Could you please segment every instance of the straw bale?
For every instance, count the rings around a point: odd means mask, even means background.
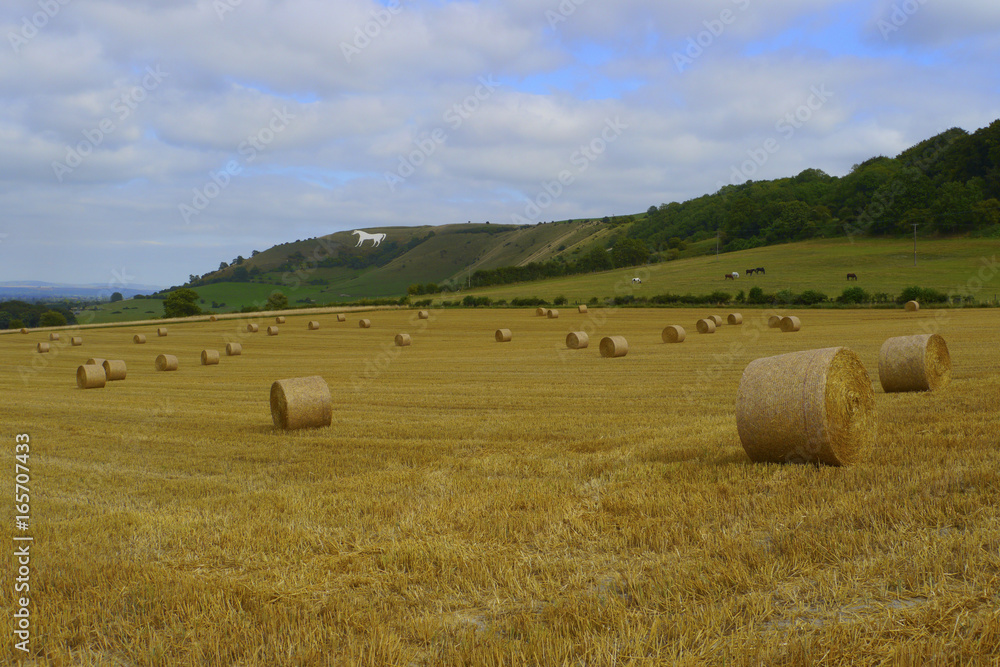
[[[951,364],[950,355],[945,341],[939,334],[924,334],[890,338],[883,343],[879,355],[879,371],[880,383],[886,393],[917,391],[931,391],[943,388],[949,384],[951,377]]]
[[[107,381],[121,381],[126,379],[127,373],[127,368],[124,360],[104,360],[102,364]]]
[[[85,364],[78,367],[76,375],[78,387],[82,389],[101,388],[105,387],[107,379],[103,366]]]
[[[686,331],[682,326],[676,325],[670,325],[663,329],[661,336],[664,343],[680,343],[684,341],[686,337]]]
[[[623,357],[628,353],[629,348],[627,340],[622,336],[611,336],[602,338],[599,346],[600,352],[602,357],[610,358]]]
[[[311,376],[274,381],[270,391],[270,403],[273,422],[276,428],[289,430],[294,429],[329,426],[332,422],[332,401],[329,386],[321,376]]]
[[[586,349],[589,345],[589,337],[587,333],[582,331],[577,332],[572,332],[567,335],[566,342],[567,347],[571,349]]]
[[[176,371],[179,366],[178,358],[173,355],[161,354],[156,357],[155,366],[157,371]]]

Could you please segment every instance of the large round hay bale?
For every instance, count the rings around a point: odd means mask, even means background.
[[[168,335],[168,331],[166,327],[161,327],[157,329],[157,335],[161,337],[164,337]]]
[[[429,319],[429,312],[426,310],[419,310],[418,313],[418,319]]]
[[[336,318],[338,322],[345,322],[346,320],[346,315],[344,314],[337,314]]]
[[[240,356],[242,353],[242,345],[239,343],[227,343],[226,348],[226,352],[227,356]]]
[[[780,328],[780,324],[781,322],[782,316],[776,315],[771,315],[768,319],[768,328]]]
[[[279,334],[279,330],[277,326],[273,325],[267,327],[267,335],[270,336],[276,336]]]
[[[133,340],[134,344],[146,344],[146,336],[143,334],[137,334],[133,336]]]
[[[950,382],[951,364],[950,355],[945,341],[939,334],[923,334],[919,335],[890,338],[883,343],[879,355],[879,375],[881,384],[885,393],[917,391],[931,391],[943,388]]]
[[[697,321],[696,325],[697,331],[701,334],[710,334],[716,332],[716,326],[714,320],[709,318],[704,318]]]
[[[600,352],[602,357],[610,358],[623,357],[628,353],[628,341],[622,336],[611,336],[602,338],[599,346]]]
[[[127,375],[127,368],[124,360],[104,360],[102,366],[108,382],[125,380]]]
[[[50,350],[50,343],[39,342],[37,345],[37,353],[48,353]]]
[[[371,326],[371,321],[368,319],[360,319],[359,322],[359,328],[370,328]]]
[[[663,329],[661,336],[664,343],[680,343],[684,341],[686,337],[686,332],[684,328],[678,325],[670,325]]]
[[[259,325],[254,323],[248,323],[247,326],[247,332],[250,333],[257,333],[259,330]]]
[[[798,317],[794,316],[786,316],[781,318],[780,325],[779,325],[782,332],[796,332],[800,331],[801,323]]]
[[[21,334],[27,334],[29,333],[29,329],[25,328],[21,328],[20,331]]]
[[[544,317],[546,316],[548,311],[546,308],[542,307],[537,307],[535,312],[537,316]]]
[[[571,349],[586,349],[589,345],[589,337],[587,333],[582,331],[577,332],[572,332],[567,335],[566,342],[567,347]]]
[[[220,358],[220,353],[216,350],[210,350],[206,349],[201,352],[201,364],[206,366],[209,365],[215,365],[219,364]]]
[[[275,427],[283,429],[294,429],[329,426],[332,422],[332,401],[329,388],[325,380],[320,375],[274,381],[270,391],[270,402],[272,417]]]
[[[283,316],[279,316],[275,317],[275,323],[278,324],[284,324],[286,320],[287,319]]]
[[[396,335],[394,340],[395,342],[395,346],[400,347],[411,346],[411,338],[409,334],[402,333]]]
[[[83,345],[83,341],[82,337],[74,336],[70,338],[70,341],[72,346],[81,346]]]
[[[706,319],[711,319],[717,328],[722,325],[724,321],[722,317],[718,315],[711,315]]]
[[[860,359],[852,350],[842,347],[795,352],[756,360],[746,366],[739,385],[736,410],[738,433],[744,448],[751,460],[757,462],[817,462],[833,465],[848,465],[857,460],[874,441],[876,414],[871,380]]]
[[[82,389],[101,388],[105,387],[107,379],[103,366],[85,364],[78,367],[76,375],[78,387]]]
[[[58,333],[54,333],[54,332],[49,334],[49,340],[52,341],[59,341],[60,339],[60,334]]]
[[[90,358],[84,363],[87,365],[94,365],[103,366],[105,359],[101,358]]]
[[[914,312],[919,311],[920,307],[919,302],[912,300],[905,303],[905,310],[909,312]]]
[[[742,314],[738,313],[732,313],[727,316],[727,323],[730,325],[743,325],[743,318]]]
[[[588,313],[588,306],[582,304],[578,306],[578,312],[581,313]]]
[[[156,357],[155,366],[157,371],[176,371],[179,366],[178,358],[173,355],[161,354]]]
[[[555,319],[559,317],[559,311],[556,309],[550,309],[547,314],[547,318],[551,319]]]
[[[216,322],[218,319],[216,315],[211,315],[209,319],[210,322]]]
[[[510,329],[498,329],[495,333],[495,338],[496,342],[510,342],[512,339],[512,333]]]
[[[307,327],[308,325],[308,330],[318,330],[320,327],[320,323],[317,321],[309,321]]]

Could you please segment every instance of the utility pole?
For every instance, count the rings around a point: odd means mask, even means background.
[[[916,246],[917,234],[917,230],[918,224],[914,223],[911,223],[913,227],[914,231],[914,266],[918,265],[917,264]]]

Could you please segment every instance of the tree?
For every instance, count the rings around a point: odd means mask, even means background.
[[[124,300],[123,293],[115,291],[117,292],[113,292],[110,298],[110,302],[112,303]]]
[[[231,279],[236,282],[249,282],[249,273],[248,269],[244,266],[237,266],[234,270],[232,274]]]
[[[200,314],[201,310],[197,303],[199,296],[195,290],[183,288],[174,291],[167,295],[163,302],[164,312],[164,316],[168,318],[177,317],[183,317]]]
[[[5,329],[9,328],[10,324],[13,319],[11,313],[4,310],[0,310],[0,329]]]
[[[228,268],[229,265],[224,261],[222,261],[219,266],[219,270],[223,270],[227,268]]]
[[[265,309],[268,310],[280,310],[288,308],[288,299],[286,295],[278,291],[274,291],[268,298]]]
[[[66,317],[61,313],[53,310],[49,310],[42,314],[39,321],[39,325],[43,327],[49,327],[64,326],[68,323]]]
[[[616,243],[612,252],[612,259],[616,267],[631,266],[647,263],[649,256],[649,251],[644,241],[639,239],[627,238],[621,238]]]

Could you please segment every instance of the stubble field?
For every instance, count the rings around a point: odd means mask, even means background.
[[[236,665],[987,664],[1000,660],[1000,310],[796,311],[804,326],[797,334],[766,328],[767,311],[743,309],[745,323],[698,336],[694,321],[721,310],[592,310],[587,315],[566,308],[555,321],[520,310],[436,311],[424,322],[412,311],[372,311],[372,329],[358,329],[356,312],[339,324],[333,314],[289,316],[278,336],[245,333],[245,319],[168,324],[169,336],[157,338],[154,325],[81,330],[85,345],[70,348],[66,332],[47,356],[33,352],[46,333],[0,335],[4,449],[13,487],[14,433],[31,434],[32,665]],[[876,446],[851,468],[751,464],[738,440],[734,407],[741,372],[755,358],[842,344],[857,352],[873,379],[879,423]],[[885,395],[878,383],[878,350],[886,337],[941,332],[953,357],[952,383],[940,393]],[[331,428],[291,432],[274,431],[267,398],[272,380],[318,374],[329,383],[335,404]],[[89,357],[124,359],[129,376],[102,389],[77,390],[74,370]],[[602,335],[625,335],[629,356],[602,360],[596,347]],[[683,344],[663,345],[659,334],[667,324],[682,324],[689,334]],[[0,570],[7,619],[13,611],[13,565]],[[580,329],[591,332],[589,349],[566,350],[565,334]],[[155,372],[153,359],[162,352],[179,356],[178,372]],[[205,348],[223,351],[220,366],[199,366]],[[225,357],[226,340],[242,342],[243,356]],[[412,347],[393,348],[393,335],[411,333]],[[510,327],[512,342],[494,343],[493,331]],[[6,534],[13,532],[13,505],[4,504]],[[4,631],[3,655],[14,655],[12,633]],[[132,344],[133,333],[146,333],[146,345]]]

